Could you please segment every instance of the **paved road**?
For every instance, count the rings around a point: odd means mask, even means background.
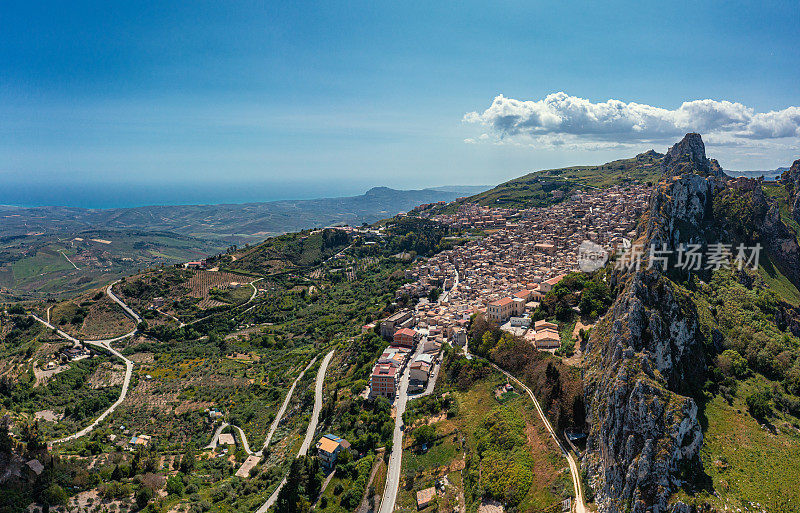
[[[141,317],[137,314],[127,305],[122,301],[112,292],[112,287],[121,280],[117,280],[108,286],[106,290],[108,296],[115,302],[122,307],[124,311],[138,323],[142,322]]]
[[[398,394],[395,403],[395,426],[393,435],[392,450],[389,461],[385,486],[379,510],[379,513],[391,513],[394,509],[399,485],[402,459],[402,451],[403,431],[400,429],[403,424],[402,417],[405,410],[408,399],[407,393],[409,382],[409,366],[407,366],[400,379]],[[422,343],[419,343],[415,352],[411,358],[411,361],[422,352]]]
[[[322,396],[324,384],[324,378],[329,363],[335,351],[331,350],[324,358],[317,373],[315,385],[315,401],[313,409],[312,417],[307,428],[305,437],[300,449],[297,454],[297,457],[307,454],[308,449],[313,441],[320,414],[322,407]],[[257,513],[265,513],[273,506],[276,501],[280,491],[287,481],[287,477],[284,477],[280,484],[267,500],[257,511]]]
[[[297,384],[302,378],[308,369],[314,364],[317,359],[316,355],[307,366],[301,372],[292,384],[271,426],[262,448],[256,455],[260,456],[263,455],[263,451],[267,449],[276,431],[278,426],[284,415]]]
[[[434,365],[432,370],[425,390],[418,394],[410,395],[409,399],[414,399],[432,394],[433,393],[440,369],[441,365],[438,363]]]
[[[498,366],[490,362],[493,367],[518,384],[528,395],[531,399],[546,428],[561,450],[563,456],[567,459],[572,477],[574,486],[575,498],[575,509],[576,513],[586,513],[587,510],[583,498],[580,476],[577,465],[571,453],[565,448],[556,435],[555,431],[546,417],[540,405],[531,390],[518,379]]]
[[[109,415],[115,411],[118,406],[122,403],[127,394],[133,370],[133,362],[128,359],[109,345],[111,342],[116,341],[131,335],[132,333],[114,339],[95,341],[85,340],[84,343],[107,350],[115,356],[123,360],[126,366],[126,370],[120,397],[91,424],[78,432],[63,438],[51,441],[53,443],[60,443],[75,439],[84,436],[90,432]],[[58,334],[64,338],[74,342],[78,342],[78,340],[58,329],[49,323],[32,314],[33,318],[51,329],[55,329]]]
[[[238,431],[243,448],[248,455],[252,455],[254,453],[252,453],[246,436],[244,432],[240,427],[233,425],[232,427],[236,430]]]
[[[459,282],[459,274],[457,270],[458,269],[456,269],[454,281],[453,286],[442,294],[440,297],[438,302],[441,303],[448,300],[450,296],[455,289]]]
[[[51,442],[54,443],[60,443],[75,439],[84,436],[90,432],[115,410],[123,401],[127,394],[133,370],[133,362],[128,359],[119,352],[111,347],[111,343],[127,338],[135,334],[135,329],[130,332],[115,338],[99,340],[84,340],[83,343],[104,349],[122,360],[126,366],[126,370],[120,397],[91,424],[78,432],[63,438]],[[79,343],[79,340],[54,326],[49,321],[49,308],[48,311],[48,322],[33,314],[30,314],[34,319],[56,332],[60,336],[75,343]],[[118,282],[114,282],[106,288],[106,292],[111,299],[119,304],[128,315],[138,322],[142,319],[112,293],[112,286]]]
[[[204,449],[211,449],[211,450],[215,449],[218,443],[218,439],[222,432],[229,424],[224,421],[217,429],[214,434],[211,441]]]
[[[322,407],[322,400],[324,384],[324,378],[329,364],[335,350],[331,350],[324,358],[319,368],[315,385],[315,400],[311,420],[307,429],[305,438],[297,455],[306,455],[310,447],[314,440],[314,437]]]
[[[210,449],[212,450],[216,448],[218,444],[219,437],[224,429],[229,426],[236,430],[239,434],[239,438],[243,448],[245,452],[249,455],[253,455],[251,450],[246,436],[244,432],[240,427],[223,422],[217,429],[214,434],[211,441],[204,449]]]

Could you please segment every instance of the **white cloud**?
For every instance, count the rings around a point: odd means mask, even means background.
[[[602,149],[652,142],[670,142],[689,132],[699,132],[713,144],[740,146],[755,146],[761,144],[783,146],[800,142],[800,107],[791,107],[778,111],[759,113],[741,103],[706,99],[684,102],[679,108],[672,110],[633,102],[627,103],[612,99],[600,103],[558,92],[537,101],[523,101],[498,95],[484,112],[469,112],[464,117],[464,122],[482,125],[496,139],[547,147]],[[469,142],[486,139],[482,136]]]

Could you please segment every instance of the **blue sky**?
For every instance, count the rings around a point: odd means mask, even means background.
[[[264,191],[264,197],[313,196],[360,192],[372,184],[407,188],[449,184],[494,184],[535,169],[608,161],[654,147],[662,152],[679,133],[693,128],[707,134],[708,153],[728,169],[772,169],[798,158],[800,83],[800,7],[797,2],[562,2],[551,4],[531,2],[235,2],[160,2],[147,3],[23,2],[4,6],[0,16],[0,177],[12,193],[62,185],[132,184],[164,188],[187,182],[211,188],[220,183]]]

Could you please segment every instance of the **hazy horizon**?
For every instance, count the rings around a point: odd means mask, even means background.
[[[152,206],[210,205],[256,203],[279,201],[295,201],[359,196],[376,187],[387,187],[398,190],[411,190],[434,189],[442,187],[493,187],[485,184],[440,184],[428,186],[398,188],[385,185],[356,182],[344,183],[340,181],[314,184],[266,183],[232,184],[228,183],[196,183],[189,187],[182,183],[159,184],[155,185],[118,183],[78,184],[52,184],[49,188],[20,184],[0,190],[0,205],[25,208],[42,207],[65,207],[95,209],[130,208]]]
[[[147,2],[115,5],[80,2],[8,5],[0,18],[3,77],[0,85],[0,178],[7,187],[49,188],[62,183],[89,191],[122,181],[153,189],[154,201],[185,202],[159,198],[159,188],[178,184],[231,183],[321,182],[338,194],[355,192],[341,183],[375,184],[408,189],[435,183],[497,184],[531,170],[613,161],[652,149],[662,152],[690,130],[702,133],[710,156],[727,169],[767,169],[787,165],[800,156],[800,57],[796,42],[796,2],[715,2],[676,4],[665,10],[662,3],[561,4],[464,2],[457,4],[354,2],[343,8],[332,4],[240,2],[235,9],[216,3]],[[27,204],[59,199],[58,194],[29,191]],[[238,198],[228,192],[214,202]],[[97,197],[97,204],[116,203]]]
[[[519,170],[498,183],[449,183],[433,182],[416,184],[389,179],[384,183],[342,180],[295,182],[286,181],[278,182],[250,182],[212,181],[187,183],[178,181],[150,183],[108,182],[85,183],[51,182],[46,184],[5,181],[6,186],[0,189],[0,205],[26,208],[39,207],[68,207],[92,209],[130,208],[150,206],[211,205],[255,203],[359,196],[376,187],[386,187],[397,190],[417,190],[447,187],[484,187],[488,189],[514,178],[544,169]],[[767,170],[724,170],[729,173],[754,173],[772,170],[790,165],[786,163]],[[606,162],[585,162],[580,165],[598,165]]]

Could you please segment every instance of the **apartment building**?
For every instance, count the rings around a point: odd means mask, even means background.
[[[380,396],[391,400],[395,397],[397,389],[398,370],[394,365],[388,364],[376,364],[370,378],[370,391],[369,395],[370,399]]]
[[[393,339],[393,345],[400,347],[413,348],[418,340],[418,333],[416,330],[409,328],[401,328],[395,332]]]

